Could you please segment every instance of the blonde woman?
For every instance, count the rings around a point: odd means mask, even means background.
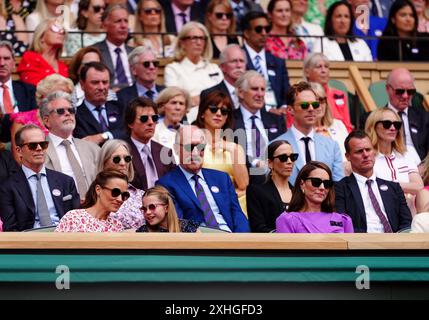
[[[0,33],[0,39],[9,41],[12,44],[15,55],[21,56],[26,50],[28,46],[28,37],[27,33],[18,31],[25,31],[25,26],[23,18],[18,14],[14,12],[10,13],[6,10],[5,3],[2,1],[0,4],[0,30],[5,30]]]

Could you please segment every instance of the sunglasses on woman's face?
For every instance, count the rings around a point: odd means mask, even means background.
[[[227,13],[218,12],[214,13],[217,19],[221,19],[225,17],[227,19],[232,19],[233,15],[232,13]]]
[[[95,5],[93,6],[92,6],[94,13],[98,13],[103,10],[103,11],[105,10],[105,6],[99,5]]]
[[[390,129],[392,125],[393,125],[396,130],[400,130],[401,126],[402,126],[402,122],[400,121],[380,120],[382,121],[377,121],[376,125],[378,125],[380,122],[385,130]]]
[[[320,187],[323,182],[323,184],[325,189],[328,189],[332,187],[333,185],[333,181],[331,180],[323,180],[319,178],[314,177],[310,177],[304,180],[310,180],[313,187],[318,188]]]
[[[229,114],[229,109],[227,108],[221,107],[223,108],[219,108],[215,106],[209,106],[208,109],[209,109],[211,113],[215,114],[220,110],[222,115],[225,116]]]
[[[159,14],[161,13],[161,9],[157,8],[147,8],[143,9],[143,12],[146,14]]]
[[[155,211],[158,206],[165,206],[165,204],[159,203],[152,203],[154,204],[150,204],[147,206],[142,206],[141,209],[145,214],[148,211]]]
[[[158,121],[159,117],[159,116],[155,114],[156,115],[147,116],[149,115],[144,115],[140,116],[139,120],[140,120],[141,123],[145,123],[149,120],[149,116],[155,124]]]
[[[312,109],[316,109],[320,107],[320,102],[318,101],[315,101],[311,102],[301,102],[296,105],[298,105],[304,110],[305,110],[309,109],[310,105],[314,108]]]
[[[292,161],[290,162],[294,162],[298,159],[299,155],[298,153],[292,153],[289,155],[285,154],[277,155],[279,156],[274,156],[273,159],[274,159],[278,158],[282,163],[287,162],[289,158]]]
[[[116,197],[121,196],[122,201],[126,201],[130,196],[130,193],[127,191],[122,192],[119,188],[111,188],[113,189],[106,187],[101,187],[104,189],[110,190],[111,192],[111,196],[114,198],[118,198]]]
[[[122,158],[126,163],[130,163],[132,160],[132,156],[130,155],[128,155],[121,158],[121,156],[114,156],[112,159],[113,163],[117,164],[121,163],[120,162]]]
[[[32,151],[38,150],[37,149],[40,144],[41,150],[46,150],[48,148],[49,142],[50,141],[40,141],[42,142],[37,142],[25,143],[19,146],[21,147],[21,148],[26,145],[27,145],[28,149]]]

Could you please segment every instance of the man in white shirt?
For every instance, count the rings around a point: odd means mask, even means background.
[[[352,219],[355,232],[382,233],[390,233],[399,231],[410,228],[412,218],[402,189],[398,183],[384,180],[376,177],[374,170],[375,156],[375,151],[369,138],[363,131],[354,131],[349,134],[345,141],[346,157],[351,164],[352,172],[350,176],[344,178],[335,184],[336,203],[335,204],[337,212],[345,213],[349,215]]]
[[[100,151],[99,146],[92,142],[74,138],[72,134],[76,124],[75,116],[76,108],[72,108],[71,97],[68,93],[58,91],[49,94],[43,99],[40,107],[40,111],[44,124],[49,130],[48,138],[49,144],[46,156],[45,163],[47,168],[66,174],[74,179],[76,185],[81,199],[84,199],[89,186],[95,178],[97,171],[97,161]]]

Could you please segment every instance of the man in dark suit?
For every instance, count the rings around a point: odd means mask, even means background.
[[[136,80],[132,86],[124,88],[117,92],[118,100],[124,109],[130,101],[137,97],[142,97],[143,96],[155,101],[159,94],[165,87],[156,84],[156,80],[158,75],[158,70],[159,60],[156,59],[156,55],[150,47],[139,46],[130,53],[128,57],[130,67],[133,75]]]
[[[123,129],[123,107],[116,101],[107,101],[109,85],[109,71],[104,64],[97,62],[91,62],[83,65],[80,75],[80,83],[85,95],[84,102],[77,108],[76,117],[76,125],[73,135],[77,138],[84,138],[101,146],[106,140],[116,138],[120,139],[125,137],[125,133]]]
[[[103,63],[107,66],[111,73],[110,85],[114,87],[122,88],[132,84],[133,80],[128,62],[127,56],[133,49],[125,44],[128,39],[128,12],[125,6],[121,4],[115,4],[107,7],[102,16],[103,26],[106,32],[106,39],[93,45],[99,49],[101,53]]]
[[[165,19],[167,32],[179,33],[183,25],[190,21],[195,21],[199,22],[204,23],[204,14],[205,10],[200,3],[193,0],[160,0],[161,4],[164,10]]]
[[[249,169],[250,183],[262,183],[264,180],[265,168],[263,170],[265,149],[271,141],[286,132],[286,128],[284,118],[266,111],[264,102],[266,83],[264,77],[256,71],[251,70],[246,72],[236,81],[236,88],[240,103],[240,107],[233,112],[235,130],[240,129],[243,135],[239,135],[240,131],[236,131],[238,139],[237,142],[241,144],[247,155],[247,166]]]
[[[0,112],[4,115],[2,121],[1,119],[0,141],[4,142],[8,142],[11,140],[10,133],[11,124],[9,115],[12,113],[27,111],[37,108],[35,97],[35,87],[20,81],[12,80],[11,76],[15,66],[15,60],[13,48],[10,42],[6,41],[0,41]]]
[[[225,93],[230,98],[231,104],[235,109],[239,108],[239,102],[238,97],[236,92],[235,83],[238,79],[246,70],[246,57],[245,52],[241,49],[239,45],[235,44],[230,44],[221,52],[220,57],[220,67],[222,71],[225,79],[218,84],[210,88],[203,90],[200,95],[200,101],[202,101],[206,98],[208,94],[214,91],[220,91]]]
[[[129,144],[131,148],[132,161],[134,166],[135,176],[131,184],[137,188],[145,190],[154,186],[156,181],[164,175],[170,170],[175,167],[172,150],[156,142],[152,139],[155,132],[155,128],[158,118],[156,106],[152,100],[144,97],[138,97],[130,102],[125,112],[125,125],[129,136],[126,140]]]
[[[265,46],[268,34],[271,29],[269,22],[268,16],[263,12],[256,11],[247,13],[242,20],[243,34],[245,41],[243,47],[246,53],[247,59],[247,70],[255,70],[262,74],[267,81],[267,86],[265,103],[275,111],[279,108],[283,107],[283,111],[286,107],[286,97],[289,85],[289,79],[287,70],[285,60],[276,57],[265,50]]]
[[[253,0],[230,0],[230,3],[233,9],[234,14],[236,19],[237,29],[237,31],[241,31],[241,21],[243,18],[248,12],[255,11],[263,12],[263,11],[262,7]]]
[[[208,169],[202,169],[203,165],[204,151],[206,143],[204,134],[197,126],[184,126],[179,129],[174,148],[180,159],[180,165],[176,168],[172,170],[159,180],[159,184],[167,188],[175,200],[175,204],[179,217],[194,221],[205,226],[219,229],[230,232],[249,232],[249,226],[246,218],[239,205],[234,186],[229,176],[224,172]]]
[[[397,183],[377,178],[373,169],[375,161],[375,151],[368,136],[362,131],[354,131],[349,134],[345,141],[346,157],[351,164],[352,174],[335,183],[336,205],[337,212],[345,213],[349,215],[352,219],[355,232],[382,233],[396,232],[410,227],[412,219],[404,194],[399,184]]]
[[[387,107],[397,113],[402,120],[405,136],[405,141],[409,157],[413,158],[414,162],[418,164],[425,158],[429,150],[429,114],[422,106],[412,105],[412,99],[416,91],[413,77],[407,69],[403,68],[396,68],[391,71],[388,76],[386,82],[386,90],[389,101]],[[367,118],[369,115],[369,112],[363,115],[360,120],[360,126],[363,130]]]
[[[20,170],[6,181],[0,188],[0,195],[1,218],[3,222],[3,229],[6,231],[21,231],[33,228],[57,225],[62,216],[70,210],[78,208],[80,204],[79,196],[74,182],[72,178],[64,174],[51,170],[45,168],[44,164],[46,151],[48,143],[45,139],[45,134],[39,127],[30,124],[18,130],[15,137],[18,152],[22,159],[22,165]]]

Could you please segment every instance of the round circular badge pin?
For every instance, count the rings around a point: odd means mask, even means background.
[[[219,192],[219,188],[216,186],[212,186],[211,189],[212,192],[217,193]]]
[[[53,195],[56,196],[60,196],[61,195],[61,191],[57,189],[53,189],[52,192]]]

